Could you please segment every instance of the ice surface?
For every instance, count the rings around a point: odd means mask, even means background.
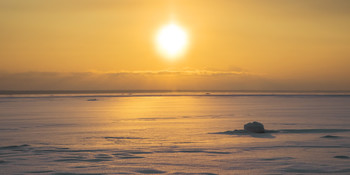
[[[205,96],[111,96],[107,97],[99,96],[97,101],[91,102],[86,99],[98,97],[75,96],[45,97],[0,97],[0,174],[146,174],[201,174],[205,175],[224,174],[349,174],[350,140],[350,96],[253,96],[216,96],[212,94]],[[260,121],[266,128],[265,133],[254,133],[240,130],[244,124],[252,121]]]

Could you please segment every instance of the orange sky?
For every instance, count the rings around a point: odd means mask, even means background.
[[[1,0],[0,5],[0,89],[14,90],[69,89],[193,89],[250,90],[350,90],[349,70],[350,60],[350,0],[309,0],[301,1],[287,0],[283,1],[275,0],[262,1],[258,0],[237,1],[229,0],[198,0],[184,1],[120,0],[116,1],[110,0],[32,0],[28,1],[12,0]],[[189,44],[184,55],[173,62],[168,61],[156,51],[155,40],[156,33],[159,28],[173,20],[188,32]]]

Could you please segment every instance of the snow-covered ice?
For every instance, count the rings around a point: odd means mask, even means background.
[[[322,174],[350,174],[350,168],[350,96],[314,96],[281,96],[277,95],[267,96],[252,95],[248,96],[217,96],[212,92],[209,96],[136,96],[86,97],[76,95],[56,97],[52,96],[0,97],[0,174],[161,174]],[[265,133],[246,132],[242,127],[253,120],[264,124]],[[87,99],[99,99],[92,102]]]

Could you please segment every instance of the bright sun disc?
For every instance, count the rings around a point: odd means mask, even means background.
[[[157,36],[156,40],[158,49],[162,55],[169,59],[173,59],[182,55],[187,45],[187,35],[185,31],[181,28],[175,24],[169,24],[160,29],[160,30],[157,35]]]

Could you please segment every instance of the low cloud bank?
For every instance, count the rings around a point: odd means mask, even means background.
[[[231,71],[190,70],[176,71],[160,70],[162,71],[131,71],[109,72],[75,72],[71,73],[57,72],[34,72],[12,73],[0,72],[0,90],[337,90],[350,89],[350,87],[329,84],[322,82],[323,84],[317,83],[297,81],[280,80],[272,79],[260,75],[245,72]]]

